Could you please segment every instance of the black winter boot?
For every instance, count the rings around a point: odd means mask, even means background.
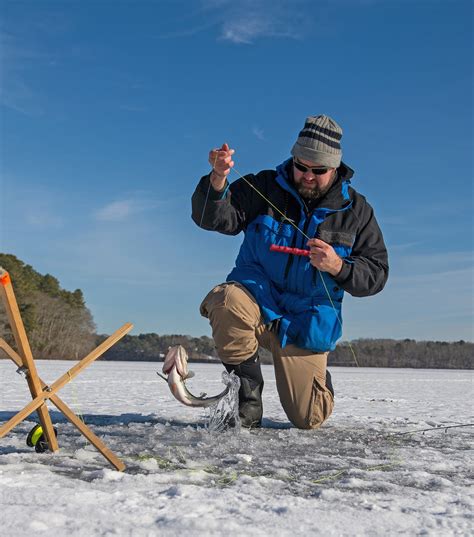
[[[239,415],[242,426],[248,428],[260,427],[263,413],[262,397],[261,396],[264,384],[259,357],[257,353],[239,365],[235,365],[223,364],[229,373],[233,371],[239,378],[241,383],[239,391]]]
[[[334,398],[334,389],[332,383],[332,379],[329,371],[327,369],[326,372],[326,387],[331,393]]]

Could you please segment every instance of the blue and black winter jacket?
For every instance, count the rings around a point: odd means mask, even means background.
[[[353,171],[342,162],[338,172],[338,178],[323,198],[310,202],[301,198],[294,185],[292,175],[292,160],[289,159],[275,169],[244,176],[264,197],[260,195],[241,178],[219,193],[209,187],[209,174],[203,177],[195,190],[192,200],[192,219],[203,228],[231,235],[244,232],[245,236],[233,269],[226,280],[239,282],[247,288],[259,304],[265,323],[276,326],[282,347],[289,343],[317,352],[333,350],[342,332],[341,308],[344,292],[361,297],[375,294],[382,290],[388,277],[388,257],[382,234],[371,207],[365,198],[349,186]],[[271,244],[308,249],[306,236],[318,238],[330,244],[344,261],[342,271],[334,277],[313,267],[308,258],[270,251]],[[287,222],[289,218],[304,234]],[[284,213],[286,219],[274,209],[271,204]]]

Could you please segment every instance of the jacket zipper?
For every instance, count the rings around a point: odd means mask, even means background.
[[[317,268],[315,267],[313,267],[312,284],[312,286],[316,286],[318,278],[318,274],[319,272]],[[319,224],[316,228],[316,233],[315,237],[317,234],[317,230],[319,226]]]
[[[292,266],[293,262],[295,256],[292,254],[288,254],[289,258],[285,269],[284,277],[285,281],[288,278],[289,272]],[[305,211],[306,215],[306,218],[303,230],[303,233],[306,235],[307,230],[309,226],[310,220],[310,218],[308,218],[308,213],[309,212]],[[296,246],[297,236],[298,234],[295,230],[295,233],[293,237],[291,247],[295,247]],[[298,258],[298,262],[300,261]]]
[[[284,279],[286,280],[288,276],[291,266],[293,262],[294,255],[290,254],[288,254],[288,258],[287,263],[285,268]],[[297,234],[296,230],[295,232],[292,240],[291,247],[294,248],[296,244]]]
[[[306,218],[303,230],[304,235],[307,235],[307,230],[308,230],[311,218],[308,211],[306,211]],[[301,256],[298,256],[298,260],[297,261],[298,265],[296,269],[296,273],[298,271],[300,262],[301,263],[306,262],[306,259]],[[304,248],[305,244],[301,244],[302,248]],[[297,288],[297,285],[295,285],[295,288]]]

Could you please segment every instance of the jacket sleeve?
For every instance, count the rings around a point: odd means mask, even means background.
[[[210,174],[202,177],[192,197],[192,219],[201,228],[231,235],[236,235],[246,228],[248,224],[258,215],[264,205],[264,199],[242,178],[229,185],[226,181],[226,186],[222,192],[215,191],[210,183]],[[265,178],[261,173],[256,175],[248,175],[244,178],[252,184],[264,195],[266,183]]]
[[[374,295],[382,290],[388,278],[389,267],[387,251],[380,228],[376,220],[372,207],[366,202],[366,212],[367,216],[362,223],[362,227],[358,231],[350,256],[345,258],[341,272],[334,279],[344,290],[353,296],[361,297]]]

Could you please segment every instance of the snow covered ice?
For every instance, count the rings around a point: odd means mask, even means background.
[[[133,362],[97,362],[58,393],[128,466],[124,473],[117,472],[51,405],[52,420],[58,424],[59,453],[39,455],[26,445],[26,436],[36,422],[35,413],[0,441],[0,534],[7,536],[92,536],[121,535],[140,536],[165,535],[334,535],[471,535],[472,529],[471,447],[473,431],[471,427],[401,435],[397,434],[432,427],[472,423],[472,371],[332,368],[336,395],[334,415],[319,431],[304,431],[291,427],[279,404],[272,366],[264,366],[264,428],[211,434],[205,427],[205,410],[184,407],[172,397],[167,385],[155,375],[161,364]],[[0,422],[6,422],[31,399],[26,383],[8,359],[0,361]],[[214,394],[222,391],[221,365],[190,364],[197,375],[187,383],[192,392]],[[41,361],[36,363],[43,381],[52,382],[73,364],[66,362]]]

